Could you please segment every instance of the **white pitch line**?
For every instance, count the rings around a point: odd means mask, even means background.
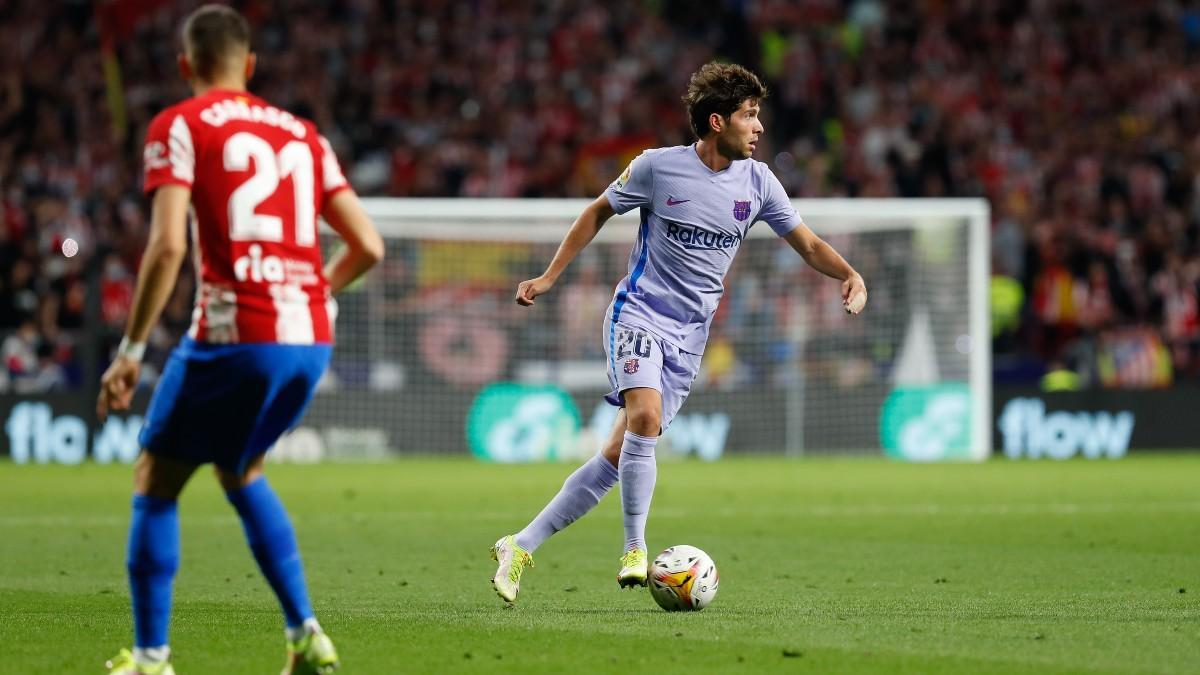
[[[1127,513],[1200,513],[1200,502],[1125,503],[1031,503],[962,505],[918,504],[873,504],[855,505],[833,504],[811,504],[769,509],[749,508],[699,508],[695,509],[661,508],[652,510],[652,516],[662,518],[694,517],[699,512],[709,517],[784,518],[830,518],[924,516],[966,517],[971,516],[1092,515]],[[293,518],[299,522],[348,524],[376,520],[429,520],[516,521],[530,517],[531,511],[493,511],[481,512],[412,510],[406,511],[334,511],[315,515],[293,514]],[[130,519],[124,516],[46,515],[0,515],[0,527],[127,527]],[[190,516],[183,514],[181,519],[185,526],[233,526],[237,524],[236,516]]]

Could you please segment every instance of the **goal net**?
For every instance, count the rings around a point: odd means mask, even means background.
[[[867,281],[870,301],[860,317],[842,311],[839,283],[814,271],[763,223],[752,227],[735,260],[692,394],[660,444],[665,455],[694,455],[709,459],[739,453],[836,454],[886,454],[910,460],[981,459],[990,453],[990,335],[987,312],[988,212],[983,200],[796,200],[795,205],[807,224],[851,262]],[[471,453],[500,462],[577,457],[594,453],[616,413],[602,398],[609,388],[601,333],[615,284],[624,276],[638,221],[636,211],[612,219],[548,294],[526,309],[513,302],[517,284],[542,272],[585,200],[367,199],[365,205],[387,241],[387,259],[365,281],[341,296],[334,361],[302,429],[332,457],[372,457],[395,453]]]

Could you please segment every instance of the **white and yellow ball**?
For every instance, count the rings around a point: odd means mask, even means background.
[[[648,586],[655,601],[666,611],[698,611],[707,606],[718,593],[719,575],[714,562],[703,550],[689,545],[677,545],[664,550],[653,561],[649,570]]]

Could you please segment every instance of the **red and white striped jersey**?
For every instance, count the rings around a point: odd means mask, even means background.
[[[349,187],[328,142],[318,133],[314,124],[277,108],[245,91],[212,90],[163,110],[150,124],[144,148],[144,191],[148,194],[166,184],[190,187],[193,212],[191,233],[199,284],[189,336],[198,341],[214,343],[265,343],[308,344],[332,342],[335,308],[323,273],[316,220],[331,195]]]

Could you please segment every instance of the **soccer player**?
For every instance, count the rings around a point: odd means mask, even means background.
[[[697,142],[692,145],[646,150],[576,219],[543,275],[520,283],[515,302],[527,307],[552,288],[565,269],[611,216],[640,208],[640,226],[625,278],[620,281],[604,321],[603,341],[608,360],[608,376],[612,389],[605,400],[621,409],[601,452],[569,476],[556,496],[525,528],[494,543],[491,556],[499,563],[492,585],[504,601],[514,602],[523,570],[533,566],[532,553],[549,537],[587,513],[619,481],[626,541],[617,580],[621,588],[647,584],[647,552],[644,531],[656,479],[655,444],[685,400],[698,372],[712,319],[723,292],[723,279],[751,224],[762,220],[812,267],[840,281],[845,310],[856,315],[867,300],[864,280],[832,247],[812,233],[797,214],[779,182],[765,164],[750,159],[763,129],[758,112],[767,90],[755,74],[738,65],[708,63],[692,75],[684,101]]]
[[[294,531],[282,504],[263,475],[263,457],[280,435],[300,419],[331,356],[336,294],[383,257],[383,242],[341,173],[335,154],[313,124],[267,103],[245,90],[256,63],[246,19],[230,8],[207,4],[190,15],[183,26],[183,51],[177,63],[194,96],[161,112],[149,125],[144,152],[145,192],[153,196],[150,234],[125,335],[101,383],[97,413],[128,408],[137,383],[146,340],[174,286],[187,249],[188,205],[198,287],[191,329],[170,356],[151,402],[139,440],[143,450],[135,464],[133,510],[127,557],[135,631],[134,651],[124,650],[107,664],[113,675],[173,675],[167,636],[172,588],[180,557],[177,497],[198,465],[211,462],[227,498],[239,515],[250,549],[283,609],[288,655],[284,673],[328,673],[338,666],[338,655],[311,608]],[[316,218],[320,213],[346,244],[322,269]]]

